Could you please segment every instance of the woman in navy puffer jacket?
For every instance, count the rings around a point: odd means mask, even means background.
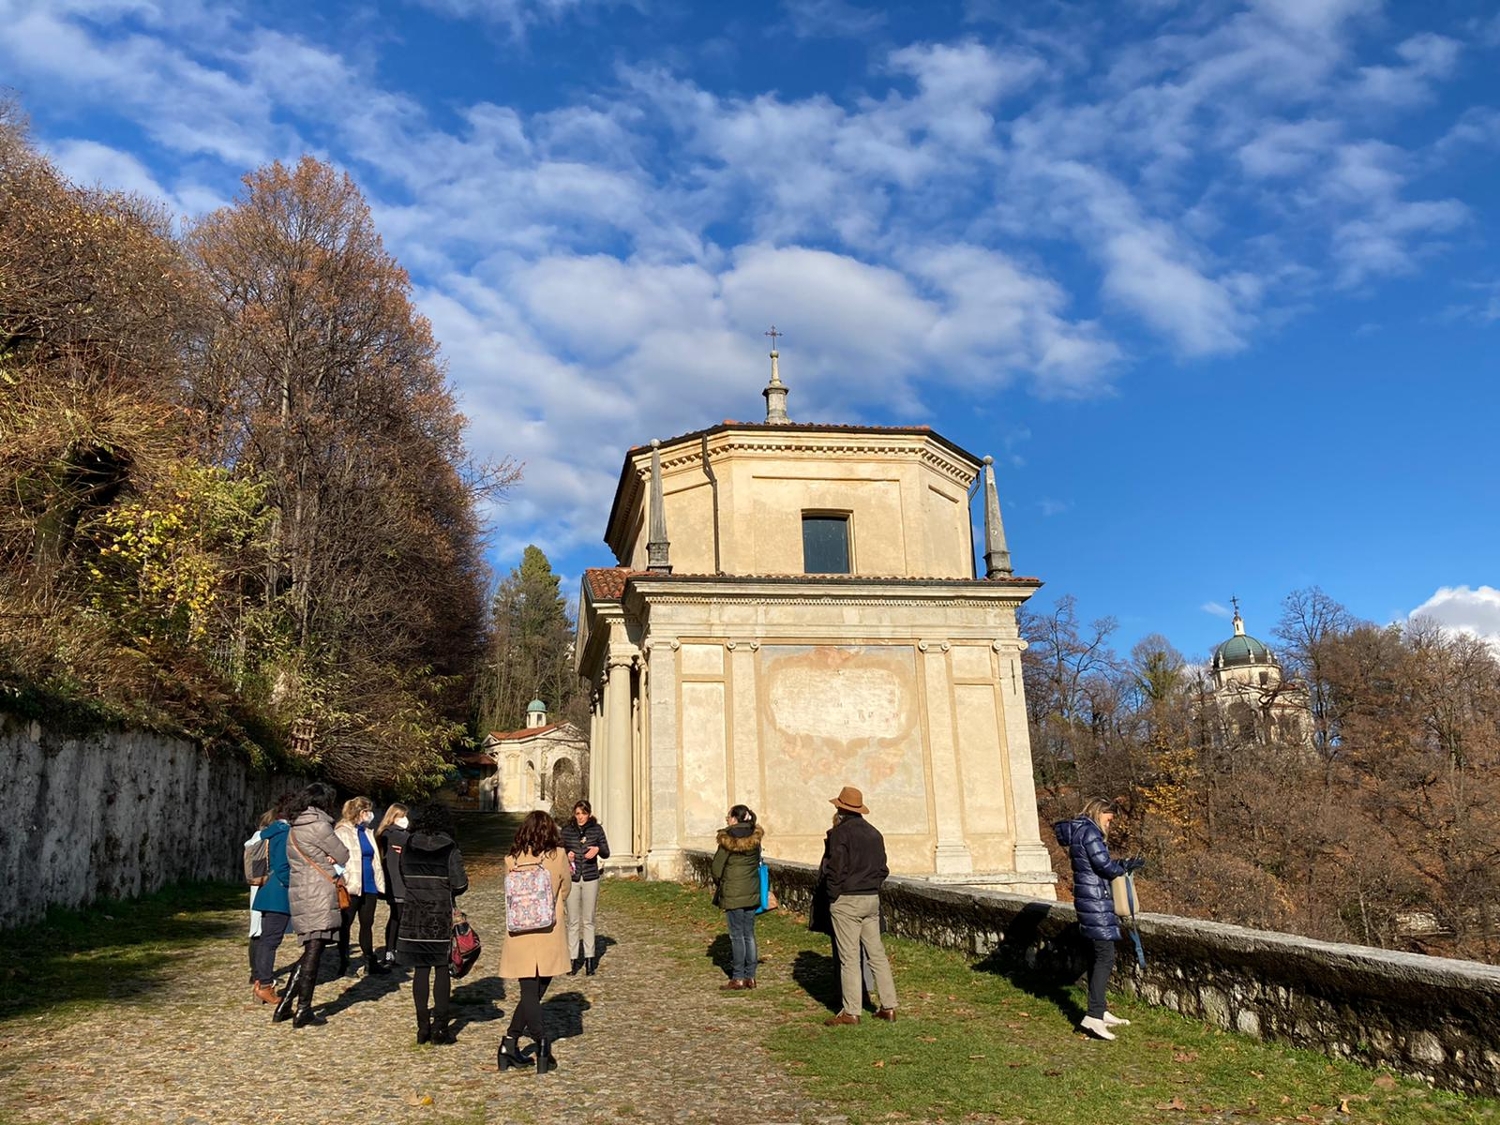
[[[1106,990],[1115,960],[1115,943],[1122,937],[1114,907],[1109,880],[1140,868],[1144,862],[1139,859],[1115,860],[1111,858],[1106,841],[1109,826],[1116,814],[1113,802],[1095,797],[1087,802],[1077,819],[1058,822],[1054,827],[1058,842],[1069,849],[1073,876],[1075,910],[1083,937],[1093,943],[1094,961],[1089,973],[1089,1003],[1087,1016],[1081,1021],[1080,1028],[1100,1039],[1114,1039],[1111,1028],[1129,1023],[1107,1011]]]

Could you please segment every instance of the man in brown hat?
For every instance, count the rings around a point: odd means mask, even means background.
[[[860,1018],[862,989],[860,962],[862,947],[874,974],[879,1007],[874,1015],[880,1020],[895,1021],[897,1001],[892,973],[880,936],[879,891],[889,872],[882,834],[865,820],[870,810],[864,805],[861,791],[851,786],[844,786],[837,797],[830,799],[837,811],[834,826],[828,833],[822,875],[831,904],[830,911],[840,966],[842,1010],[825,1022],[830,1026],[858,1024]]]

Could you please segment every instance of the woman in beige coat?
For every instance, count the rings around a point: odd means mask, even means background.
[[[507,875],[518,868],[538,866],[550,877],[554,907],[551,927],[522,933],[508,932],[501,951],[499,976],[519,981],[520,997],[507,1032],[498,1046],[497,1065],[501,1072],[528,1062],[519,1050],[518,1037],[525,1031],[536,1040],[536,1063],[538,1075],[556,1068],[540,1002],[553,976],[565,974],[570,967],[565,928],[565,900],[571,876],[557,825],[545,811],[532,811],[524,821],[505,860]]]

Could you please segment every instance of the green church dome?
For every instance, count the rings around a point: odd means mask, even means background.
[[[1245,633],[1242,619],[1236,610],[1233,620],[1235,635],[1214,648],[1212,658],[1212,668],[1217,669],[1275,663],[1271,651],[1263,642]]]
[[[539,699],[534,699],[527,707],[527,714],[538,713],[546,713],[547,709],[546,704]]]

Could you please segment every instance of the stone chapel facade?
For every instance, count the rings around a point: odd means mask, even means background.
[[[1054,874],[1040,837],[1022,685],[1016,611],[1041,583],[1012,575],[991,468],[987,478],[985,576],[976,575],[970,504],[985,462],[924,427],[868,427],[790,422],[773,350],[766,423],[727,423],[627,451],[605,537],[618,565],[584,572],[576,653],[579,674],[592,684],[590,798],[612,841],[612,866],[669,879],[683,874],[685,850],[711,850],[730,804],[754,807],[767,831],[767,855],[815,864],[833,814],[829,799],[845,784],[860,787],[886,840],[892,871],[1054,898]]]

